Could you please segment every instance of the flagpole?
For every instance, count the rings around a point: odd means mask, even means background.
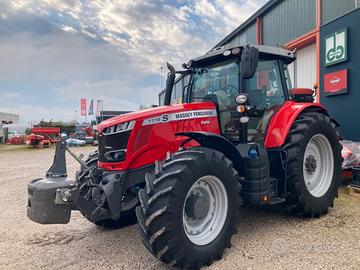
[[[85,112],[85,123],[87,123],[87,113],[88,115],[87,107],[87,103],[86,101]],[[87,99],[86,98],[86,100],[87,100]]]
[[[103,98],[101,101],[101,109],[102,107],[101,112],[101,121],[103,121]]]
[[[91,125],[92,118],[95,116],[94,115],[94,108],[93,99],[91,99],[90,102],[88,112],[90,124]],[[92,115],[92,117],[90,116]]]
[[[96,123],[96,115],[95,117],[96,111],[94,114],[94,101],[93,104],[93,120],[92,121]]]

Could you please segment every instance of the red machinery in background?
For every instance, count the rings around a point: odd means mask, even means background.
[[[12,145],[21,145],[26,143],[26,135],[17,135],[10,137],[7,142],[7,144]]]
[[[31,134],[27,136],[26,142],[29,146],[38,147],[50,147],[52,143],[56,143],[60,134],[60,128],[58,127],[36,127],[31,129]]]

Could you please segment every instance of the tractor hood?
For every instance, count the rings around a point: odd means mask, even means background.
[[[102,122],[97,126],[98,132],[102,132],[106,128],[114,126],[123,123],[133,121],[142,121],[166,114],[170,114],[179,112],[183,113],[187,111],[208,110],[215,110],[216,108],[214,104],[210,102],[201,102],[197,103],[178,104],[153,108],[125,114],[111,118]]]

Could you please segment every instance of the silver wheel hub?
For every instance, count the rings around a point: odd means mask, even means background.
[[[185,233],[190,241],[197,245],[205,245],[213,241],[221,231],[225,223],[228,209],[228,198],[226,190],[220,179],[212,175],[208,175],[200,178],[192,185],[186,197],[183,208],[183,224]]]
[[[332,149],[331,145],[329,141],[324,135],[320,134],[315,134],[310,140],[307,145],[304,155],[303,168],[303,172],[305,184],[308,190],[312,196],[317,197],[321,197],[327,192],[330,187],[332,181],[334,169],[334,158]]]

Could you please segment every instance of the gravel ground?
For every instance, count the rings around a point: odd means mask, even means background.
[[[24,149],[17,147],[14,151],[0,145],[0,269],[168,269],[147,252],[141,242],[135,225],[119,230],[108,230],[98,228],[86,220],[77,212],[73,213],[70,223],[66,225],[39,225],[26,218],[27,182],[44,174],[51,164],[54,149]],[[347,195],[342,191],[333,209],[326,216],[319,219],[306,219],[289,217],[279,210],[270,209],[242,208],[237,226],[239,233],[232,238],[232,249],[226,251],[222,260],[205,269],[349,269],[360,269],[360,200]],[[68,158],[69,175],[73,176],[78,166],[72,159]],[[73,148],[78,153],[89,153],[93,147]]]

